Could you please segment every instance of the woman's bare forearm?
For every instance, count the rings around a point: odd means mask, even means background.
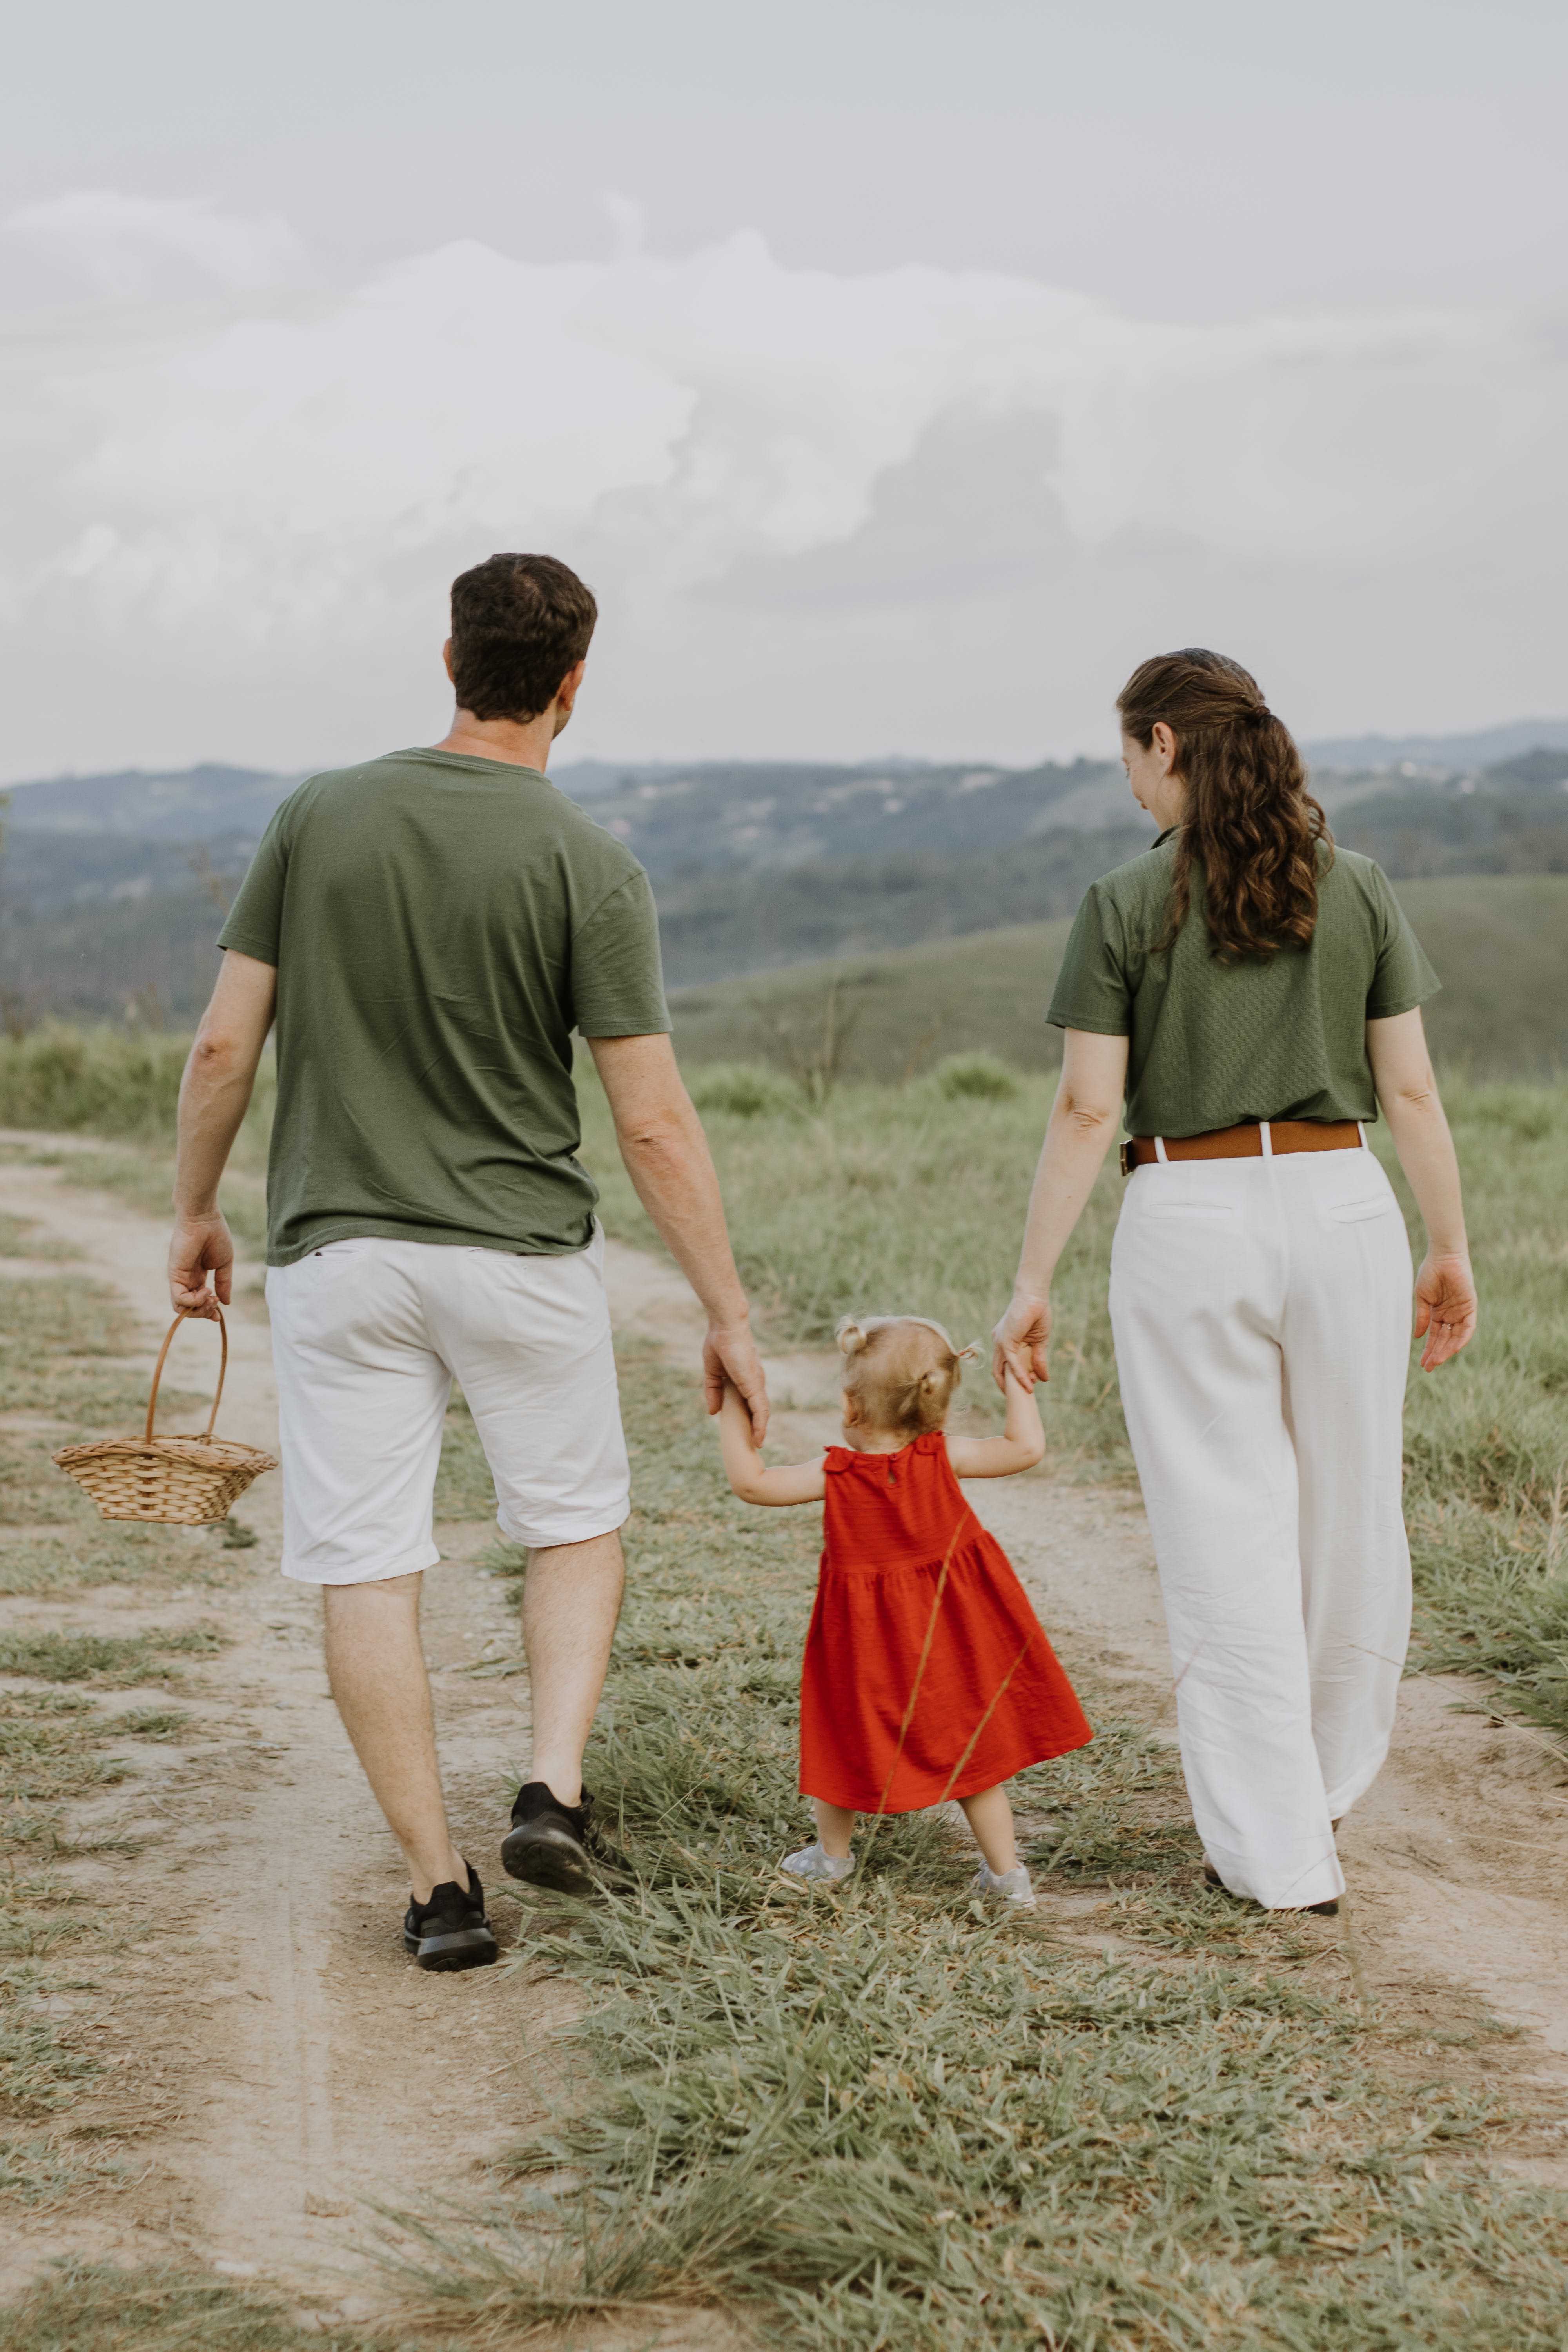
[[[1399,1161],[1414,1193],[1425,1224],[1429,1248],[1437,1256],[1468,1257],[1459,1170],[1449,1128],[1435,1087],[1424,1100],[1394,1094],[1382,1105]]]
[[[1402,1168],[1412,1188],[1426,1227],[1429,1249],[1436,1256],[1468,1257],[1458,1158],[1427,1053],[1420,1012],[1415,1011],[1367,1023],[1367,1045],[1375,1088]]]
[[[1039,1297],[1049,1291],[1058,1263],[1089,1199],[1119,1122],[1117,1113],[1086,1113],[1063,1108],[1059,1095],[1048,1125],[1032,1187],[1016,1286],[1018,1290]]]
[[[1063,1069],[1032,1188],[1016,1286],[1019,1293],[1040,1298],[1048,1293],[1058,1262],[1081,1214],[1120,1124],[1128,1052],[1128,1039],[1070,1031],[1067,1036]]]

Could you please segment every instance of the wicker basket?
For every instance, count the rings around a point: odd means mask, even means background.
[[[217,1440],[213,1433],[227,1365],[226,1327],[216,1299],[213,1303],[221,1335],[222,1353],[216,1391],[205,1433],[154,1437],[153,1427],[160,1381],[172,1340],[185,1315],[177,1317],[165,1338],[153,1375],[143,1437],[98,1441],[67,1447],[52,1455],[54,1462],[89,1493],[104,1519],[144,1521],[174,1525],[199,1525],[226,1519],[234,1503],[259,1473],[278,1467],[275,1456],[238,1442]]]

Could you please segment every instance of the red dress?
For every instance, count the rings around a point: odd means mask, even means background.
[[[802,1669],[801,1792],[857,1811],[902,1813],[987,1790],[1031,1764],[1081,1747],[1092,1731],[1003,1549],[981,1525],[957,1486],[942,1432],[921,1436],[893,1455],[832,1447],[826,1456],[825,1549]]]

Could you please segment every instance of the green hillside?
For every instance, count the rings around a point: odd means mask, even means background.
[[[987,1049],[1026,1069],[1051,1066],[1059,1057],[1059,1034],[1045,1026],[1044,1012],[1070,925],[1066,919],[1002,929],[884,953],[822,961],[677,993],[672,999],[678,1045],[685,1063],[767,1059],[782,1067],[819,1068],[826,1059],[840,1075],[895,1078],[952,1052]],[[1553,1073],[1568,1067],[1568,876],[1456,876],[1400,883],[1397,891],[1445,986],[1427,1011],[1428,1029],[1440,1061],[1467,1064],[1477,1075]]]

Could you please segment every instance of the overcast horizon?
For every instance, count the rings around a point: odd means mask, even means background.
[[[585,0],[573,12],[456,0],[438,26],[402,0],[247,12],[67,0],[16,26],[0,116],[0,292],[5,299],[0,781],[211,760],[286,772],[438,736],[450,709],[438,658],[451,573],[499,546],[548,546],[591,580],[604,617],[563,760],[970,758],[1015,763],[1114,751],[1113,695],[1145,653],[1200,641],[1237,655],[1302,739],[1460,731],[1568,709],[1561,623],[1568,468],[1563,143],[1555,117],[1568,58],[1568,13],[1541,5],[1324,5],[1307,17],[1207,0],[1177,16],[1148,0],[1097,12],[984,0],[961,13],[913,0],[805,0],[784,19],[698,0]]]

